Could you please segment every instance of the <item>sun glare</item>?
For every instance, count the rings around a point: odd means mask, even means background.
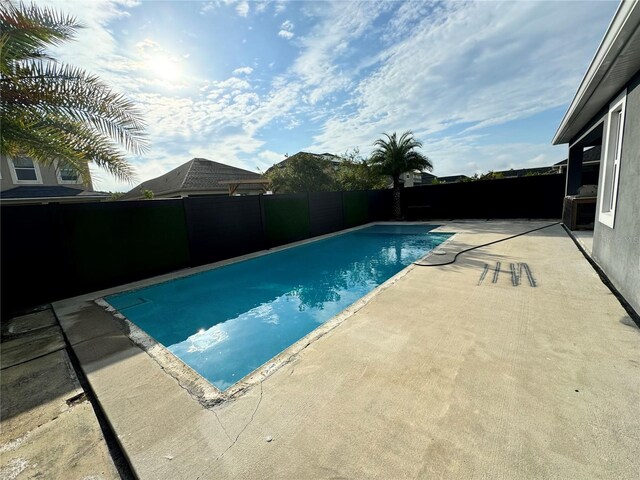
[[[146,61],[146,67],[150,74],[162,81],[175,82],[181,78],[182,75],[180,63],[162,54],[157,54]]]

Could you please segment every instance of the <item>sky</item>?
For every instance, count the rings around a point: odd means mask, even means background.
[[[45,0],[36,2],[76,16],[83,26],[76,41],[53,49],[56,59],[87,69],[137,103],[146,122],[151,148],[144,156],[129,156],[137,175],[133,184],[119,182],[104,171],[92,167],[95,190],[128,191],[138,183],[160,175],[196,156],[262,172],[286,156],[301,151],[341,154],[357,147],[366,156],[381,134],[411,130],[423,144],[422,152],[432,160],[435,174],[439,176],[548,165],[566,158],[566,146],[551,146],[551,140],[617,8],[618,1],[403,2],[387,1],[153,1],[121,0],[67,1]]]

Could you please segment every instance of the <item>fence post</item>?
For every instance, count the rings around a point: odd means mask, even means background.
[[[266,218],[265,214],[263,194],[258,195],[259,200],[260,218],[261,227],[262,233],[262,244],[266,250],[270,248],[267,237],[266,228]]]

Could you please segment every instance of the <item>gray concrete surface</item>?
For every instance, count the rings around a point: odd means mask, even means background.
[[[204,408],[177,379],[167,374],[153,359],[114,328],[96,336],[87,317],[87,341],[82,341],[82,323],[75,319],[75,351],[139,478],[452,478],[570,478],[637,479],[640,467],[640,332],[561,227],[557,226],[464,254],[455,264],[441,267],[415,267],[329,333],[298,353],[289,363],[243,395],[211,409]],[[458,233],[445,248],[451,253],[543,225],[535,222],[458,222],[445,224],[441,229]],[[526,263],[534,281],[523,275],[515,283],[509,267]],[[61,312],[82,311],[72,300],[53,305]],[[496,262],[501,262],[501,273],[495,276]]]
[[[70,408],[66,401],[83,393],[65,350],[60,350],[27,362],[3,370],[0,385],[2,429],[0,436],[0,442],[4,444],[32,430],[45,423],[54,419]]]
[[[2,369],[16,365],[50,353],[65,348],[65,344],[59,327],[57,325],[33,330],[29,330],[23,334],[9,337],[2,342],[2,354],[0,357],[0,366]]]
[[[594,233],[591,229],[591,231],[579,230],[571,232],[572,234],[577,240],[585,250],[589,256],[593,256],[593,241]]]
[[[0,479],[58,479],[62,480],[77,479],[116,479],[120,477],[114,466],[100,430],[97,425],[93,410],[89,402],[85,401],[58,415],[56,419],[45,423],[15,440],[0,447],[1,460],[0,465]]]
[[[52,311],[48,310],[13,319],[3,323],[1,350],[3,367],[0,376],[0,479],[24,479],[35,478],[58,479],[103,479],[120,478],[112,459],[93,409],[82,389],[67,353],[62,335]]]
[[[16,317],[2,322],[1,331],[3,336],[8,336],[20,334],[47,327],[57,326],[57,322],[55,317],[50,309],[46,309],[44,310],[27,315]]]

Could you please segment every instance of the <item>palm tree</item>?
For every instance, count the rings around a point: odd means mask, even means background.
[[[432,162],[426,157],[415,150],[422,147],[422,143],[414,138],[412,132],[406,131],[398,139],[395,132],[392,135],[384,134],[385,138],[378,139],[373,145],[377,147],[370,157],[369,162],[376,170],[382,174],[391,176],[393,180],[393,185],[394,207],[393,214],[396,219],[401,219],[401,205],[400,178],[403,173],[417,170],[422,171],[426,170],[431,171],[433,168]]]
[[[58,160],[59,167],[72,168],[88,178],[88,163],[92,162],[122,180],[133,180],[133,171],[125,156],[126,150],[139,155],[148,149],[144,123],[136,106],[122,95],[114,92],[96,77],[78,68],[56,62],[44,50],[49,46],[56,46],[73,39],[80,26],[74,18],[49,9],[21,4],[17,6],[6,0],[0,0],[0,121],[2,126],[0,134],[0,154],[11,157],[24,155],[48,167]]]

